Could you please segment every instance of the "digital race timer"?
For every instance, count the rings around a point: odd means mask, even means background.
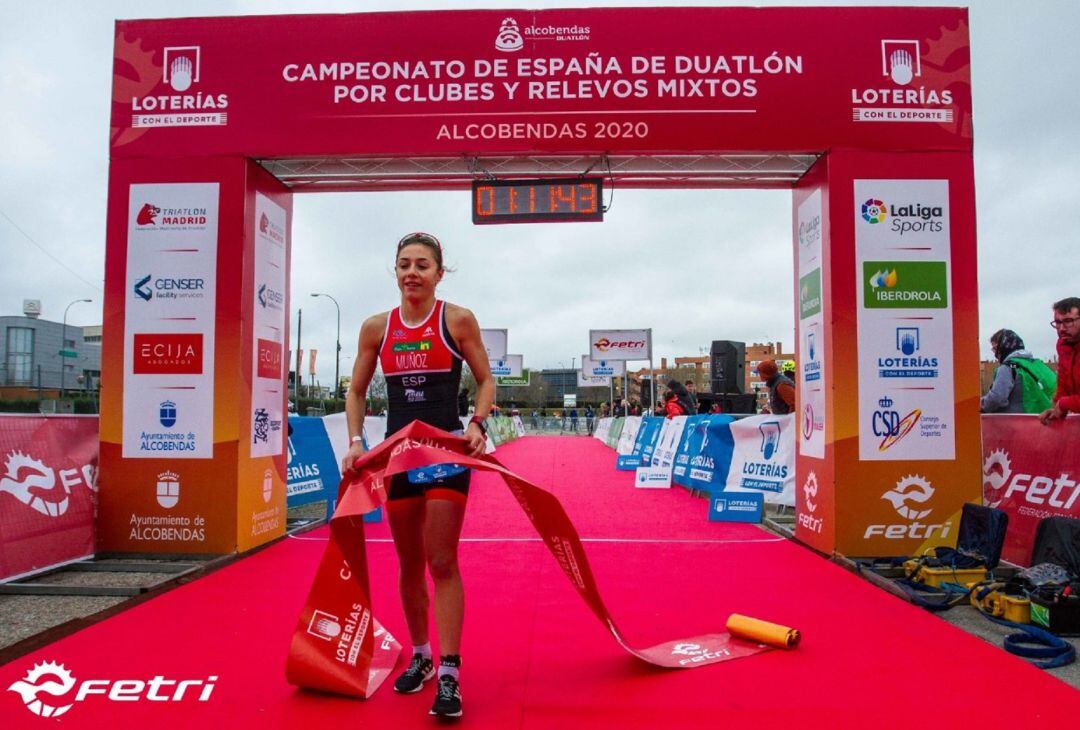
[[[575,178],[571,179],[537,179],[490,181],[472,181],[472,218],[474,224],[489,224],[547,222],[603,221],[602,178]]]

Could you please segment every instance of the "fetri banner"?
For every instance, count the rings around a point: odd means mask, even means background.
[[[651,329],[618,329],[616,330],[590,330],[588,357],[593,362],[612,360],[630,361],[651,359]]]
[[[982,419],[983,467],[983,501],[986,506],[995,507],[1006,512],[1009,522],[1002,558],[1018,565],[1029,566],[1039,520],[1050,517],[1080,518],[1080,460],[1076,446],[1080,441],[1080,417],[1074,416],[1045,427],[1033,415],[984,415]]]
[[[94,554],[95,546],[94,519],[98,456],[98,419],[94,416],[40,416],[4,414],[0,416],[0,581]]]

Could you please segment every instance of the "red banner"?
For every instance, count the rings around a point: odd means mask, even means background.
[[[371,696],[393,668],[402,647],[375,621],[369,598],[362,515],[385,503],[391,475],[439,463],[454,463],[475,469],[498,472],[580,596],[621,647],[634,656],[653,665],[671,668],[694,668],[766,651],[766,645],[736,638],[725,632],[678,639],[646,648],[633,648],[621,634],[603,601],[579,537],[562,506],[552,494],[509,471],[490,455],[475,459],[463,455],[465,440],[420,422],[416,422],[384,441],[355,463],[354,472],[346,476],[339,490],[339,504],[331,523],[332,536],[294,634],[287,664],[288,681],[298,686],[366,698]]]
[[[0,580],[94,554],[94,508],[98,457],[98,421],[96,417],[63,416],[53,417],[4,414],[0,417],[0,567]]]
[[[588,8],[537,10],[478,10],[119,21],[116,28],[111,135],[112,157],[238,155],[256,158],[342,156],[444,156],[510,154],[661,154],[701,152],[810,152],[842,147],[876,150],[970,150],[972,143],[970,69],[967,10],[960,8]]]
[[[1043,518],[1059,516],[1080,518],[1080,452],[1076,449],[1080,440],[1080,417],[1073,416],[1044,427],[1033,415],[984,415],[982,419],[983,459],[983,500],[986,505],[1004,510],[1008,514],[1009,524],[1002,557],[1014,564],[1029,566],[1038,522]]]

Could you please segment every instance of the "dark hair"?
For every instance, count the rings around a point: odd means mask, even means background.
[[[400,252],[405,246],[416,244],[425,246],[431,250],[439,270],[444,270],[442,247],[439,241],[434,235],[422,232],[414,232],[407,235],[400,239],[397,245],[397,252]]]
[[[694,381],[690,380],[686,380],[685,383],[686,386],[695,386]]]
[[[1064,314],[1068,314],[1073,309],[1080,310],[1080,297],[1069,297],[1053,303],[1053,308],[1057,313]]]
[[[1011,353],[1024,349],[1025,345],[1021,337],[1013,331],[1008,329],[1001,329],[990,336],[990,341],[995,350],[995,356],[999,362],[1003,362]]]

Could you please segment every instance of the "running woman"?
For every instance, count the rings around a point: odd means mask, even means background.
[[[361,440],[366,392],[378,362],[387,381],[388,401],[387,438],[416,419],[451,432],[462,433],[457,402],[463,361],[467,362],[476,380],[475,413],[464,432],[470,457],[482,455],[486,444],[484,421],[493,403],[495,388],[477,322],[471,310],[437,299],[435,289],[445,274],[441,243],[429,233],[412,233],[398,241],[395,268],[401,306],[366,319],[360,330],[358,352],[345,405],[351,443],[342,466],[347,470],[365,451]],[[396,692],[416,693],[436,674],[428,627],[429,600],[424,571],[429,573],[434,584],[435,621],[440,647],[436,698],[429,714],[447,717],[462,716],[459,676],[464,600],[457,555],[471,473],[464,470],[450,475],[408,473],[392,477],[386,508],[400,567],[399,588],[414,654],[408,667],[394,682]]]

